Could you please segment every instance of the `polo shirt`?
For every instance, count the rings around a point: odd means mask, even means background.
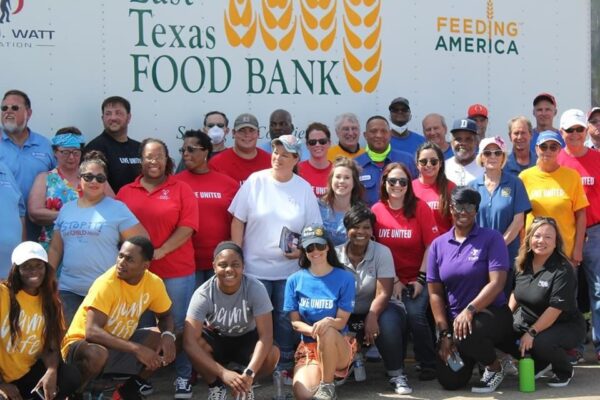
[[[531,207],[526,190],[521,180],[517,177],[506,172],[502,172],[500,182],[491,195],[485,185],[483,176],[478,178],[469,184],[470,187],[479,192],[481,199],[477,218],[478,226],[495,229],[503,235],[512,222],[515,214],[530,212]],[[520,243],[520,239],[518,235],[508,246],[510,267],[512,268],[514,260],[517,254]]]
[[[478,165],[475,159],[470,163],[464,166],[456,162],[456,158],[452,156],[452,158],[445,160],[445,172],[447,178],[458,186],[464,186],[479,177],[483,176],[484,168]]]
[[[209,164],[210,169],[222,173],[231,177],[242,185],[247,178],[253,173],[265,169],[271,168],[271,158],[270,154],[258,148],[256,156],[252,159],[245,159],[236,154],[233,148],[228,148],[209,160]]]
[[[537,155],[534,150],[530,150],[530,161],[528,165],[522,165],[517,162],[514,152],[511,152],[508,157],[505,165],[502,171],[518,176],[522,171],[535,165],[537,160]]]
[[[576,170],[580,174],[583,187],[587,198],[590,205],[595,205],[586,208],[586,226],[589,227],[600,223],[600,153],[596,151],[590,150],[580,157],[576,157],[569,155],[563,148],[558,156],[558,163],[563,166],[569,167]]]
[[[0,230],[0,279],[6,279],[11,266],[11,255],[14,248],[21,242],[22,236],[22,224],[21,220],[25,215],[25,203],[18,186],[11,172],[6,164],[0,161],[0,221],[2,221],[2,227]]]
[[[365,198],[368,205],[371,206],[379,200],[380,182],[382,173],[385,166],[393,162],[400,162],[406,165],[411,175],[411,178],[416,178],[418,174],[413,157],[409,154],[405,152],[392,149],[382,163],[374,163],[366,152],[355,158],[355,162],[361,169],[359,180],[365,189]]]
[[[347,254],[347,248],[349,241],[335,248],[339,260],[344,266],[354,277],[355,281],[355,290],[356,294],[355,299],[354,314],[364,314],[368,313],[372,302],[376,296],[377,280],[384,278],[395,278],[395,274],[392,255],[390,249],[384,245],[370,240],[367,246],[366,252],[362,260],[356,267],[350,261]]]
[[[199,215],[197,201],[192,190],[189,185],[176,179],[170,174],[165,181],[149,193],[141,184],[141,175],[131,183],[122,187],[116,198],[125,203],[145,228],[155,249],[160,248],[171,236],[178,227],[183,226],[191,228],[196,232],[198,231]],[[187,276],[195,272],[196,268],[194,260],[194,251],[191,236],[178,248],[158,260],[152,260],[149,270],[164,279]]]
[[[358,148],[356,152],[350,152],[348,151],[338,144],[329,148],[327,156],[328,160],[333,162],[336,158],[341,157],[346,157],[352,159],[364,153],[365,149],[360,147],[358,144]]]
[[[428,257],[427,282],[432,283],[441,283],[445,289],[449,313],[452,320],[475,299],[485,285],[489,284],[489,272],[496,271],[509,271],[508,252],[501,234],[493,229],[480,227],[475,223],[467,238],[461,243],[455,240],[454,227],[434,240],[429,249]],[[490,305],[498,307],[507,304],[505,295],[502,290]]]
[[[317,168],[310,164],[309,160],[299,162],[298,167],[298,175],[307,181],[311,186],[314,193],[316,197],[321,197],[326,193],[328,184],[328,180],[329,174],[332,168],[332,163],[328,161],[328,167],[321,169]]]
[[[514,294],[519,306],[514,318],[515,325],[526,329],[536,322],[548,307],[552,307],[562,311],[555,322],[565,322],[577,319],[578,311],[575,294],[577,285],[573,269],[567,261],[556,255],[552,255],[535,275],[529,262],[524,271],[516,274]]]
[[[425,143],[426,139],[421,135],[416,132],[407,129],[407,133],[405,135],[400,137],[392,134],[390,145],[391,143],[392,149],[409,153],[413,158],[418,148],[421,144]]]

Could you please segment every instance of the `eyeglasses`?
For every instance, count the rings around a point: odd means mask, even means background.
[[[13,105],[7,106],[9,105],[4,105],[0,108],[2,112],[5,112],[9,110],[9,109],[14,112],[19,111],[19,109],[23,106],[17,105]]]
[[[207,128],[209,128],[209,129],[215,126],[219,127],[220,128],[224,128],[225,126],[225,124],[223,123],[210,123],[206,124]]]
[[[548,223],[556,227],[557,225],[556,220],[553,218],[552,217],[540,216],[541,217],[536,217],[533,219],[533,223],[544,222]]]
[[[476,205],[469,203],[463,203],[461,204],[452,204],[452,208],[455,212],[459,214],[464,212],[468,213],[472,213],[476,211]]]
[[[579,133],[583,133],[584,132],[586,128],[582,126],[576,126],[578,127],[567,128],[569,129],[564,129],[564,131],[570,134],[571,133],[575,132]]]
[[[419,165],[423,166],[423,167],[427,165],[428,163],[432,166],[437,166],[439,162],[439,159],[435,158],[431,158],[429,159],[423,158],[425,159],[419,159],[418,161]]]
[[[95,175],[90,173],[85,173],[87,174],[82,174],[80,177],[86,182],[90,183],[91,182],[95,179],[98,183],[103,183],[107,181],[107,177],[103,174],[99,174]]]
[[[75,150],[58,150],[59,153],[63,156],[68,158],[69,156],[80,157],[82,153],[82,151],[77,149]]]
[[[555,152],[559,150],[560,149],[560,145],[556,144],[551,144],[549,145],[545,143],[543,143],[538,146],[539,147],[541,151],[546,152],[544,151],[550,150],[551,152]]]
[[[184,146],[179,149],[179,152],[182,154],[187,151],[189,153],[193,153],[197,150],[201,150],[202,151],[207,150],[203,147],[201,146]]]
[[[154,157],[145,157],[143,158],[143,162],[150,163],[156,162],[160,162],[165,161],[166,158],[163,156],[158,156]]]
[[[47,267],[45,263],[31,263],[29,264],[23,264],[18,267],[21,272],[29,273],[36,272],[43,270]]]
[[[406,178],[387,178],[386,181],[390,186],[395,186],[399,184],[402,187],[406,187],[408,184],[408,179]]]
[[[485,150],[481,153],[486,157],[489,157],[493,155],[496,157],[500,157],[503,155],[503,151],[501,150]]]
[[[313,146],[315,146],[317,143],[321,145],[326,145],[329,141],[329,139],[323,138],[321,139],[311,139],[307,141],[308,145]]]
[[[315,249],[319,251],[323,251],[325,250],[327,246],[326,244],[316,243],[311,243],[313,244],[309,244],[305,249],[306,253],[310,253],[314,251]]]

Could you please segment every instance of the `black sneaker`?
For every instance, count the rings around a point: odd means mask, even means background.
[[[137,391],[143,396],[147,396],[151,395],[154,391],[153,385],[148,381],[138,376],[133,376],[130,378],[136,386],[137,387]]]
[[[553,378],[552,378],[547,382],[548,386],[556,388],[565,387],[569,384],[574,375],[574,368],[569,376],[567,373],[567,375],[561,376],[555,374]]]
[[[502,367],[500,371],[491,371],[486,367],[482,377],[480,381],[473,386],[471,390],[474,393],[490,393],[495,391],[499,386],[504,378],[504,373]]]

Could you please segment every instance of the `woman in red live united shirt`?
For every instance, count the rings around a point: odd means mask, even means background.
[[[165,143],[157,139],[145,139],[140,146],[142,166],[142,174],[133,182],[124,186],[119,190],[117,198],[125,203],[147,230],[155,250],[150,270],[162,278],[173,304],[172,311],[177,331],[182,332],[187,308],[195,287],[195,273],[194,250],[191,237],[198,228],[198,206],[192,190],[189,185],[174,178],[172,174],[174,165]],[[177,378],[175,384],[177,395],[184,392],[192,394],[189,379],[191,375],[191,365],[185,354],[181,353],[176,359]]]
[[[372,208],[377,220],[373,231],[377,241],[389,247],[392,252],[396,274],[392,298],[401,299],[405,305],[408,317],[408,327],[412,333],[416,358],[421,367],[420,380],[430,380],[435,378],[436,359],[432,334],[426,314],[429,299],[425,279],[427,248],[438,235],[438,230],[431,210],[426,203],[415,197],[409,171],[405,165],[400,163],[390,163],[383,171],[381,184],[380,199]]]

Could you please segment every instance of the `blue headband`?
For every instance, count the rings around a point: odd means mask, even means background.
[[[79,135],[72,133],[61,134],[57,135],[52,138],[52,145],[57,146],[69,148],[80,148],[83,143],[85,143],[85,139],[84,139],[83,135]]]

